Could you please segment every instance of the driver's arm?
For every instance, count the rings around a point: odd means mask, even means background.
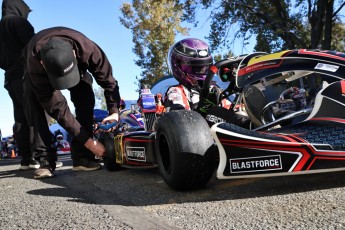
[[[166,110],[166,112],[169,112],[175,110],[190,110],[190,105],[187,97],[184,91],[183,87],[177,86],[172,86],[167,90],[166,95],[164,99],[164,103]]]
[[[207,96],[204,100],[199,102],[200,104],[198,111],[201,115],[206,116],[206,114],[208,114],[209,109],[213,106],[218,106],[219,102],[220,92],[221,94],[220,89],[219,87],[215,85],[211,85]]]

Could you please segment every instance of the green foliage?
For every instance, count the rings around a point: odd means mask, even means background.
[[[48,124],[49,126],[53,124],[56,124],[57,122],[54,118],[50,117],[49,118],[49,123]]]
[[[323,0],[317,0],[313,1],[305,0],[230,0],[194,0],[192,6],[189,5],[191,1],[185,1],[185,18],[190,22],[195,22],[195,10],[202,6],[212,12],[211,31],[208,37],[212,50],[227,49],[234,43],[235,39],[242,39],[244,45],[248,42],[252,35],[255,35],[258,40],[254,50],[261,51],[272,52],[286,49],[305,48],[319,48],[340,47],[344,40],[342,32],[332,28],[343,25],[342,21],[337,21],[339,12],[345,5],[345,1]],[[337,40],[341,37],[341,41]]]
[[[142,70],[140,77],[136,77],[138,87],[138,91],[142,85],[150,85],[158,79],[168,74],[169,70],[167,60],[167,56],[170,46],[174,44],[175,40],[175,34],[180,33],[184,35],[188,34],[188,29],[181,26],[181,22],[183,14],[182,5],[174,0],[133,0],[132,3],[123,3],[120,10],[123,16],[119,18],[121,22],[126,28],[131,30],[133,35],[132,40],[134,44],[133,52],[137,55],[138,59],[134,61]]]
[[[217,54],[213,56],[214,62],[217,62],[225,59],[230,58],[235,56],[232,51],[228,51],[228,53],[222,54]]]
[[[341,52],[345,52],[345,23],[342,23],[338,22],[337,24],[336,22],[333,28],[333,32],[331,48],[329,49],[334,50]]]
[[[335,0],[233,0],[132,0],[131,3],[123,3],[120,9],[122,14],[120,21],[126,28],[131,30],[133,35],[132,40],[134,44],[133,52],[138,56],[134,63],[142,69],[140,76],[136,76],[136,83],[139,91],[142,85],[151,86],[157,79],[169,74],[167,59],[168,50],[174,43],[176,34],[187,35],[189,28],[181,26],[183,22],[198,25],[196,18],[197,11],[204,13],[205,17],[211,19],[210,32],[207,38],[211,51],[220,53],[213,56],[216,61],[235,55],[224,54],[223,50],[230,50],[235,41],[240,40],[243,47],[251,41],[252,35],[257,39],[253,51],[262,51],[270,53],[288,49],[304,48],[332,49],[345,52],[345,26],[339,13],[345,5],[345,1]],[[210,11],[210,15],[205,14]]]

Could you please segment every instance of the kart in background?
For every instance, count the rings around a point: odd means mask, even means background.
[[[62,140],[60,141],[56,141],[55,144],[57,151],[57,155],[62,155],[71,154],[71,150],[69,142],[66,140]]]
[[[312,173],[344,170],[345,162],[345,106],[345,80],[345,54],[329,51],[301,50],[291,50],[273,54],[255,53],[221,61],[211,67],[203,88],[201,99],[206,98],[214,76],[229,84],[219,98],[233,98],[229,111],[247,115],[252,122],[249,130],[230,123],[220,122],[210,128],[203,116],[194,111],[174,111],[161,114],[157,113],[157,102],[150,89],[143,89],[138,100],[139,109],[133,106],[129,113],[120,115],[120,121],[112,132],[100,132],[97,137],[104,143],[108,154],[104,157],[105,167],[111,171],[124,167],[129,168],[158,167],[164,180],[172,189],[181,190],[197,189],[206,185],[217,167],[217,178],[225,179],[293,175],[304,173]],[[139,111],[143,120],[144,126],[128,115]]]

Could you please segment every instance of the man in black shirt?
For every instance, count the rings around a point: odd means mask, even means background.
[[[28,113],[29,123],[34,122],[35,113],[43,114],[39,109],[40,106],[65,129],[73,138],[71,145],[71,151],[74,171],[90,171],[100,169],[99,163],[95,162],[95,156],[103,156],[105,153],[105,147],[100,143],[93,140],[93,111],[95,103],[95,98],[92,86],[93,78],[104,90],[104,94],[108,110],[109,116],[102,121],[103,123],[117,121],[120,103],[120,97],[118,84],[112,73],[112,68],[110,63],[102,49],[95,43],[78,31],[64,27],[55,27],[40,31],[33,37],[28,45],[26,52],[26,56],[28,73],[24,80],[25,90],[24,94],[28,104],[28,108],[37,108]],[[35,176],[46,175],[51,175],[54,169],[51,154],[49,152],[40,154],[40,159],[46,160],[46,165],[41,163],[41,167],[37,172]],[[64,88],[68,90],[75,108],[76,117],[72,114],[65,98],[61,92]],[[44,143],[48,144],[50,140],[46,139]]]

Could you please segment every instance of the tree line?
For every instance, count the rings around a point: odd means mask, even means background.
[[[139,91],[142,85],[151,85],[158,79],[169,74],[167,55],[169,48],[175,43],[176,34],[187,36],[191,28],[198,26],[200,18],[195,15],[203,15],[202,20],[210,19],[210,33],[205,35],[205,39],[209,43],[215,58],[219,59],[229,55],[234,55],[230,49],[231,45],[238,39],[245,47],[253,36],[256,42],[253,51],[263,51],[269,53],[276,52],[281,50],[301,48],[335,50],[344,52],[345,42],[345,32],[344,15],[340,14],[344,11],[345,2],[338,0],[134,0],[122,4],[120,20],[123,26],[132,31],[133,51],[137,58],[134,63],[142,69],[140,76],[136,76],[136,83]]]

